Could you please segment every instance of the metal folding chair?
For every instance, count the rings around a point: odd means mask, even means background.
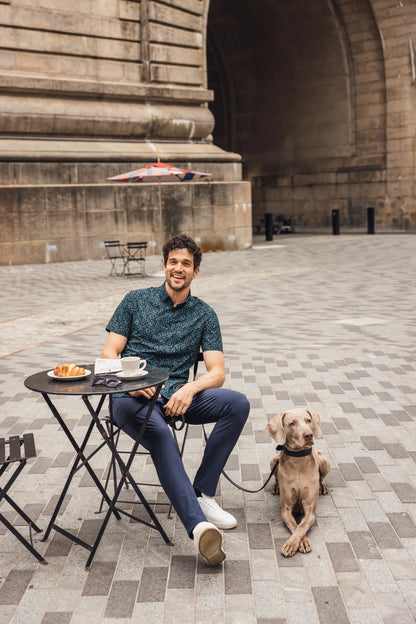
[[[189,429],[189,424],[183,422],[174,422],[170,423],[173,435],[178,446],[181,458],[183,458],[185,447]],[[117,446],[121,429],[114,425],[112,418],[112,397],[110,394],[109,399],[109,413],[104,419],[105,425],[107,430],[108,436],[112,438]],[[104,488],[107,492],[110,480],[112,478],[114,491],[117,485],[117,467],[114,458],[110,462],[106,475]],[[167,518],[171,518],[172,506],[171,502],[153,501],[148,504],[155,505],[168,506]],[[199,362],[203,361],[203,353],[200,351],[193,367],[193,379],[195,379],[197,374]],[[138,482],[138,486],[146,486],[161,487],[160,483],[154,483]],[[101,513],[103,508],[104,500],[103,496],[97,513]],[[177,432],[184,429],[182,440],[180,442],[177,433]],[[148,451],[138,451],[137,455],[150,455]],[[206,435],[204,425],[201,425],[206,439]],[[128,453],[128,451],[118,451],[121,453]],[[128,489],[128,485],[126,482],[126,489]]]
[[[146,258],[147,242],[127,242],[125,249],[126,249],[126,254],[124,260],[124,275],[128,277],[131,276],[145,276],[145,262]],[[131,271],[130,266],[133,262],[137,264],[137,270],[134,272]]]
[[[104,417],[104,423],[107,431],[107,435],[113,440],[116,447],[118,447],[118,451],[121,455],[125,454],[130,455],[130,450],[120,450],[118,445],[119,441],[119,437],[122,430],[118,426],[114,424],[112,417],[112,397],[110,394],[109,399],[109,411],[108,415]],[[117,463],[114,458],[112,458],[108,467],[105,479],[104,489],[107,491],[111,478],[113,485],[113,490],[115,491],[119,480],[119,476]],[[150,506],[168,506],[168,518],[171,517],[172,506],[170,502],[160,501],[148,501]],[[151,483],[143,481],[137,481],[136,484],[140,487],[161,487],[160,483],[156,482]],[[138,450],[135,455],[150,456],[149,452],[146,450]],[[102,513],[104,502],[104,495],[101,499],[99,510],[95,513]],[[127,501],[119,500],[119,503],[127,502],[130,504],[141,504],[141,501]],[[129,490],[129,484],[125,481],[125,489]]]
[[[111,267],[110,276],[114,274],[118,276],[124,275],[125,265],[125,253],[122,245],[121,245],[119,240],[111,240],[103,242],[106,250],[107,256],[111,263]],[[119,271],[117,269],[117,264],[121,265]]]
[[[27,549],[43,564],[47,564],[47,562],[39,552],[33,546],[31,534],[32,529],[38,532],[42,531],[29,517],[11,497],[8,492],[27,462],[27,458],[36,457],[36,451],[33,433],[23,434],[23,437],[16,436],[12,436],[7,440],[4,438],[0,438],[0,479],[8,468],[14,464],[14,470],[5,485],[0,487],[0,502],[4,499],[19,515],[28,524],[29,530],[29,541],[12,525],[2,513],[0,513],[0,520]]]
[[[190,425],[184,421],[180,422],[177,421],[171,424],[173,434],[178,445],[181,458],[183,458],[185,447]],[[203,353],[200,351],[196,360],[193,367],[193,378],[195,381],[197,374],[198,370],[199,362],[203,362]],[[184,429],[184,431],[181,443],[180,443],[176,432],[181,430]],[[203,424],[201,425],[204,435],[205,439],[207,439],[207,435]]]

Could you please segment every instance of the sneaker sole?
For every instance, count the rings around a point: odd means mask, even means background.
[[[207,529],[202,534],[199,541],[198,550],[201,555],[210,566],[216,566],[223,562],[225,558],[225,554],[222,548],[222,536],[215,529]]]
[[[213,524],[219,529],[223,530],[232,529],[236,527],[237,526],[237,522],[225,524],[222,524],[211,519],[206,519]]]

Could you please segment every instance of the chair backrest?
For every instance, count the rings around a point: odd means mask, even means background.
[[[128,249],[147,249],[147,242],[143,241],[144,242],[127,242],[127,245],[126,245]]]
[[[193,367],[193,379],[195,379],[197,374],[199,362],[202,362],[204,358],[203,357],[203,353],[204,352],[200,351],[196,360]]]
[[[104,245],[107,253],[108,258],[123,257],[123,252],[122,247],[119,240],[113,240],[111,241],[104,241]]]
[[[36,457],[36,451],[33,433],[23,434],[23,437],[16,436],[12,436],[7,440],[3,438],[0,438],[0,464],[5,464],[17,461],[22,461],[31,457]],[[8,451],[6,453],[6,447],[8,447]]]

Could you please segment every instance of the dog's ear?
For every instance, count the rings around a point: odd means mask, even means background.
[[[312,419],[312,430],[314,437],[320,438],[322,435],[320,427],[320,421],[321,423],[320,415],[317,413],[309,409],[307,410],[310,415]]]
[[[283,427],[283,420],[285,413],[280,413],[271,419],[266,426],[266,429],[271,437],[275,440],[278,445],[284,445],[286,440],[286,436]]]

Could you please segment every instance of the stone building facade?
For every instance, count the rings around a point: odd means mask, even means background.
[[[204,249],[240,249],[251,245],[251,185],[242,179],[241,157],[215,146],[212,140],[214,118],[208,106],[214,95],[207,87],[205,50],[208,4],[202,0],[71,0],[70,4],[56,0],[0,0],[0,263],[48,262],[105,257],[103,240],[148,241],[157,251],[167,236],[184,231],[199,239]],[[156,161],[167,162],[184,168],[213,173],[210,183],[110,184],[106,178]]]
[[[297,229],[329,228],[333,209],[339,209],[343,226],[365,228],[366,208],[374,206],[377,230],[416,230],[415,177],[416,4],[411,0],[226,0],[74,0],[0,0],[0,264],[38,262],[102,257],[105,238],[152,240],[158,247],[165,236],[182,229],[199,238],[206,249],[243,248],[251,245],[251,225],[259,223],[266,212],[292,219]],[[119,185],[107,183],[105,178],[157,160],[212,173],[212,183],[145,185]]]

